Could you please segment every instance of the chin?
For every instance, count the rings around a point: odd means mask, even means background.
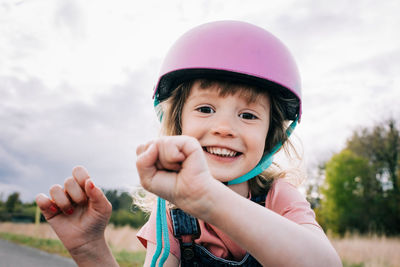
[[[237,178],[241,176],[242,175],[237,176],[227,175],[213,175],[212,173],[213,178],[221,182],[228,182]]]

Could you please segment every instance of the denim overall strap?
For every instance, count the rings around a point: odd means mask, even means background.
[[[240,262],[228,260],[217,257],[211,253],[201,245],[195,244],[194,240],[198,239],[200,235],[200,231],[199,224],[196,218],[179,209],[171,209],[170,211],[174,235],[180,241],[181,259],[181,267],[188,267],[192,266],[203,267],[211,266],[220,267],[225,267],[240,266],[245,267],[258,266],[262,266],[257,260],[248,253],[245,256]],[[252,196],[250,200],[265,207],[266,194],[258,196]]]
[[[251,201],[255,202],[256,203],[260,204],[260,205],[265,207],[266,196],[268,195],[264,194],[263,195],[253,196],[251,197]]]
[[[189,214],[188,214],[183,211],[179,209],[171,209],[170,212],[171,216],[174,235],[179,241],[180,245],[181,255],[181,259],[184,261],[192,261],[195,255],[194,248],[194,240],[200,238],[200,227],[197,219]]]

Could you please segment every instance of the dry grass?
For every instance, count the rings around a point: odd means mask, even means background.
[[[338,252],[343,262],[347,263],[348,266],[379,267],[400,267],[400,238],[390,238],[382,236],[372,235],[366,236],[348,235],[341,239],[334,238],[330,238],[331,242]]]
[[[137,230],[131,228],[127,226],[118,228],[116,228],[110,225],[106,229],[105,235],[107,241],[113,248],[117,250],[136,251],[144,251],[144,248],[141,244],[136,237]],[[6,222],[4,223],[0,223],[0,232],[4,232],[18,234],[35,237],[41,238],[54,239],[58,239],[58,238],[50,226],[46,223],[42,223],[37,227],[33,224],[26,224],[12,223]]]
[[[390,238],[382,236],[371,235],[367,236],[348,235],[344,238],[330,238],[331,242],[338,252],[345,266],[380,267],[400,267],[400,238]],[[106,238],[109,244],[116,250],[137,251],[144,251],[144,249],[136,237],[137,230],[127,226],[118,228],[109,225],[106,230]],[[41,238],[58,239],[50,226],[46,223],[39,224],[38,228],[33,224],[0,223],[0,232],[5,232],[19,234]]]

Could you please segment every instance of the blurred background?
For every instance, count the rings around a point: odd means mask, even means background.
[[[158,136],[159,126],[152,106],[152,91],[164,56],[175,40],[190,28],[209,21],[234,19],[250,22],[266,29],[282,40],[293,54],[299,66],[303,87],[303,116],[293,138],[297,148],[302,152],[302,161],[293,161],[280,154],[278,161],[285,166],[300,166],[308,176],[300,189],[311,203],[319,222],[332,237],[345,237],[346,233],[373,234],[396,236],[400,231],[399,157],[400,143],[400,34],[400,2],[396,0],[314,1],[309,0],[261,1],[216,0],[186,1],[181,0],[161,1],[143,1],[1,0],[0,7],[0,210],[2,221],[32,221],[35,213],[34,196],[42,192],[48,194],[48,188],[55,183],[61,184],[70,175],[73,165],[85,165],[97,185],[123,204],[115,204],[115,211],[134,209],[129,204],[128,195],[139,183],[135,167],[135,149],[140,144]],[[137,227],[146,219],[137,210],[127,222],[113,224]],[[396,263],[400,266],[400,259],[395,259]],[[352,262],[366,262],[361,259]]]

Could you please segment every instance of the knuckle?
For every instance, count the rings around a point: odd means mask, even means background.
[[[74,197],[73,201],[78,204],[82,204],[86,203],[87,199],[86,200],[86,196],[84,196],[81,192],[80,194]]]
[[[60,206],[60,209],[65,210],[69,209],[71,204],[66,194],[63,189],[60,185],[57,184],[52,186],[51,187],[49,191],[52,199],[59,208]]]
[[[64,183],[64,187],[68,187],[67,186],[69,187],[72,186],[74,182],[74,178],[73,177],[69,177],[65,179]]]
[[[68,200],[61,201],[56,199],[55,202],[56,205],[63,211],[69,210],[71,207],[71,205]]]
[[[140,157],[138,157],[136,163],[136,167],[139,173],[140,173],[141,168],[142,170],[143,164],[143,163]]]
[[[62,190],[62,189],[61,185],[57,184],[53,185],[52,185],[49,190],[50,193],[53,194],[57,192]]]
[[[189,136],[187,139],[186,143],[188,146],[188,147],[196,149],[197,148],[201,148],[200,144],[196,138]]]
[[[139,155],[141,153],[143,145],[139,145],[136,149],[136,155]]]
[[[149,191],[148,188],[149,190],[150,185],[148,181],[144,179],[140,179],[141,186],[145,189]]]
[[[107,200],[105,207],[107,212],[111,212],[112,210],[112,206],[111,202]]]
[[[78,166],[74,166],[72,170],[72,173],[78,172],[82,170],[83,168],[84,170],[84,167],[80,165],[76,165]]]
[[[199,145],[199,144],[198,140],[194,137],[190,137],[191,142],[192,142],[197,145]]]
[[[74,167],[72,172],[73,176],[74,177],[78,179],[84,179],[88,177],[89,177],[89,175],[85,167],[79,165]]]
[[[186,138],[188,143],[189,143],[193,144],[198,142],[197,139],[191,136],[187,136]]]

